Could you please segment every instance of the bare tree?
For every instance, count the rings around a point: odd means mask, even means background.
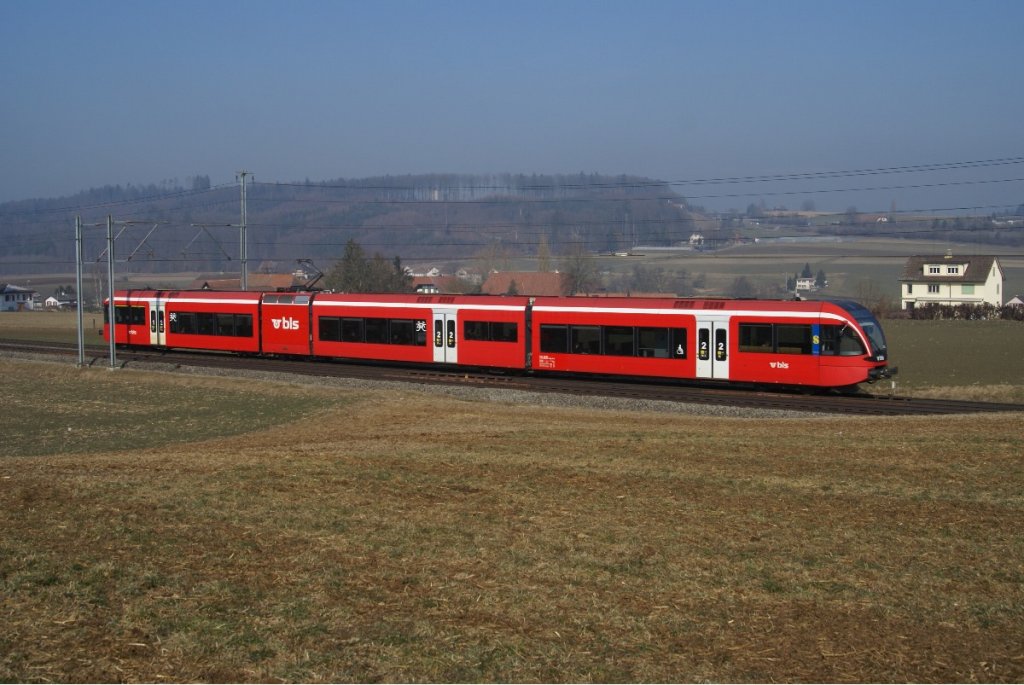
[[[596,262],[591,254],[586,251],[582,242],[574,243],[569,253],[561,259],[562,275],[562,286],[563,294],[572,295],[592,292],[599,284],[599,278]]]

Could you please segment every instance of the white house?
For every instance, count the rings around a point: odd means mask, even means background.
[[[34,303],[33,296],[37,291],[8,284],[0,284],[0,311],[22,311],[34,309]]]
[[[816,290],[816,279],[812,277],[811,278],[797,277],[795,283],[795,288],[796,292],[805,291],[809,292],[815,290]]]
[[[991,256],[954,256],[949,250],[945,255],[931,256],[916,256],[908,258],[901,278],[901,309],[911,310],[918,306],[930,304],[958,305],[962,304],[977,305],[985,303],[1000,307],[1003,302],[1003,273],[997,257]]]

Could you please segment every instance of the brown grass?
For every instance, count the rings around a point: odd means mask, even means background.
[[[0,681],[1020,681],[1024,676],[1024,474],[1019,415],[921,419],[746,420],[473,403],[409,392],[321,391],[319,415],[246,434],[143,449],[0,459]],[[172,376],[118,373],[117,379],[167,393]],[[225,380],[218,393],[281,394],[280,387]],[[49,365],[16,365],[38,375],[40,391],[60,395]],[[21,373],[2,363],[5,378]],[[5,427],[5,436],[31,427]]]

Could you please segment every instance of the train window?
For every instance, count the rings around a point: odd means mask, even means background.
[[[865,355],[866,351],[856,331],[848,325],[821,325],[821,337],[820,354],[825,355],[854,356]]]
[[[171,332],[177,334],[195,334],[197,331],[196,314],[185,312],[171,312],[169,315]]]
[[[637,335],[639,356],[644,357],[665,358],[669,358],[669,329],[665,328],[659,328],[641,327],[637,329]]]
[[[670,329],[671,339],[672,357],[678,359],[685,359],[687,355],[687,330],[684,328]]]
[[[491,340],[497,342],[508,342],[515,343],[518,339],[518,327],[517,323],[511,322],[493,322],[490,324],[491,334]]]
[[[415,326],[413,320],[401,320],[393,319],[389,321],[390,329],[390,343],[400,345],[410,345],[415,344]]]
[[[715,328],[715,361],[724,361],[728,358],[727,333],[725,328]]]
[[[234,314],[216,314],[216,334],[222,336],[234,336]]]
[[[211,335],[237,337],[253,337],[253,318],[251,314],[233,314],[194,312],[168,312],[169,329],[171,333],[185,335]]]
[[[324,341],[332,341],[336,342],[341,340],[341,319],[336,317],[319,317],[318,330],[319,340]]]
[[[370,343],[386,344],[389,342],[388,331],[388,320],[381,318],[367,318],[365,321],[365,342]]]
[[[400,319],[392,319],[390,323],[391,344],[423,346],[426,344],[426,328],[425,321],[420,321]]]
[[[489,327],[487,322],[477,321],[464,321],[464,331],[463,336],[465,340],[480,341],[485,341],[489,340]]]
[[[518,337],[518,328],[516,323],[507,322],[464,321],[463,336],[465,340],[501,342],[516,342]]]
[[[197,329],[197,334],[204,335],[214,335],[216,330],[216,323],[215,314],[211,313],[196,313]]]
[[[305,305],[309,304],[309,295],[296,295],[294,298],[294,304],[301,305]]]
[[[604,328],[605,342],[604,348],[607,355],[628,356],[634,356],[634,327],[627,327],[610,326]]]
[[[601,354],[601,329],[597,326],[571,326],[571,351],[576,354]]]
[[[253,320],[251,314],[235,314],[235,335],[241,337],[253,337]]]
[[[772,329],[772,324],[762,324],[740,323],[738,332],[739,336],[739,350],[742,352],[773,352]]]
[[[564,325],[545,325],[540,326],[540,347],[542,352],[560,353],[564,353],[568,351],[568,327]]]
[[[343,318],[341,321],[341,336],[340,340],[343,342],[364,342],[364,320],[360,318]]]
[[[779,353],[786,354],[813,354],[811,325],[803,325],[779,324],[775,326],[776,348]]]
[[[144,307],[132,306],[115,306],[115,324],[142,325],[146,325],[146,315]]]
[[[279,301],[277,295],[269,294],[265,294],[263,300],[264,304],[275,304]]]

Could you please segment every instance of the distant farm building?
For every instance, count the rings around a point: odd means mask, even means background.
[[[34,296],[37,291],[8,284],[0,284],[0,311],[26,311],[34,309]]]
[[[901,279],[901,309],[912,310],[918,306],[929,304],[958,305],[964,304],[971,305],[990,304],[996,307],[1003,306],[1003,271],[997,258],[993,256],[955,256],[948,252],[944,255],[932,256],[916,256],[908,258]]]

